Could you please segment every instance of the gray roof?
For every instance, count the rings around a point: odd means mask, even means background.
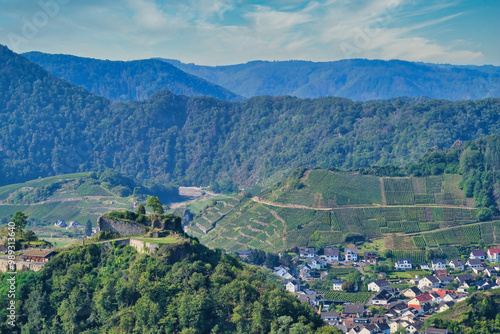
[[[345,313],[363,313],[365,308],[364,309],[364,305],[356,304],[349,304],[345,305]]]
[[[324,251],[324,255],[327,256],[339,256],[340,253],[338,248],[325,248]]]
[[[406,262],[411,264],[412,262],[412,260],[408,258],[400,258],[402,259],[398,259],[398,263],[401,264],[403,264],[406,260]]]
[[[470,253],[474,256],[486,256],[486,253],[482,250],[474,250]]]

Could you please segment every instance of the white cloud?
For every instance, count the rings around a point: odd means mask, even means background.
[[[173,0],[166,2],[151,0],[127,0],[123,2],[89,0],[85,2],[72,1],[61,10],[37,36],[24,45],[20,51],[37,50],[48,52],[59,52],[113,59],[135,59],[151,57],[166,57],[206,64],[227,64],[259,59],[277,60],[298,59],[321,61],[334,60],[349,57],[416,60],[420,61],[465,63],[478,62],[482,57],[479,45],[466,41],[460,41],[460,36],[455,40],[438,41],[428,31],[447,23],[449,29],[464,16],[463,12],[449,13],[457,0],[446,0],[438,4],[423,5],[416,1],[390,0],[361,0],[356,2],[345,0],[309,1],[299,0],[271,0],[264,5],[248,0]],[[20,16],[33,15],[33,8],[30,1],[18,0],[19,6],[13,6],[8,0],[0,0],[0,5],[4,10],[0,15],[0,28],[7,32],[20,30]],[[9,42],[4,37],[0,36],[0,44]],[[444,9],[447,13],[439,17],[439,11]],[[346,46],[350,48],[350,52],[345,52]]]

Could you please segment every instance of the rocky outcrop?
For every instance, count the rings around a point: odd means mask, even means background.
[[[105,231],[118,232],[121,236],[136,235],[140,235],[146,233],[146,227],[142,225],[135,223],[114,219],[105,216],[101,216],[98,220],[99,231]]]

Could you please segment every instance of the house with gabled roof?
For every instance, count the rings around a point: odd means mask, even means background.
[[[344,249],[345,261],[348,262],[353,262],[358,260],[358,248],[356,247],[352,248],[346,248]]]
[[[372,304],[375,305],[387,305],[391,299],[392,297],[392,296],[388,291],[384,290],[382,290],[382,291],[372,298]]]
[[[439,281],[442,286],[446,285],[450,283],[454,280],[454,277],[450,275],[446,274],[447,275],[437,275],[436,277]]]
[[[308,258],[307,262],[308,266],[312,268],[313,269],[321,269],[326,267],[326,261],[323,259],[317,256],[316,256],[312,258]]]
[[[456,280],[460,283],[458,284],[469,283],[474,283],[475,279],[475,277],[470,274],[462,274],[464,275],[459,275],[455,277],[455,281]]]
[[[411,270],[412,268],[412,260],[408,258],[401,258],[403,259],[398,259],[398,260],[395,264],[396,271],[397,270]]]
[[[433,270],[446,270],[446,261],[442,259],[436,259],[431,261],[432,269]]]
[[[429,289],[436,288],[440,287],[440,282],[437,278],[436,276],[427,276],[420,280],[419,283],[418,288],[421,289],[425,289],[423,288]]]
[[[292,280],[285,280],[285,282],[284,282],[286,290],[293,293],[295,292],[299,292],[300,290],[301,285],[300,284],[300,280],[290,279]]]
[[[329,324],[332,327],[337,325],[342,324],[342,320],[340,316],[340,313],[336,312],[326,311],[328,312],[321,312],[320,317],[321,315],[322,320]]]
[[[498,276],[498,274],[496,270],[492,267],[486,267],[484,270],[484,274],[488,275],[488,277],[497,276]]]
[[[466,266],[470,269],[481,267],[484,265],[480,259],[475,259],[475,258],[473,259],[468,259],[467,263],[466,261]]]
[[[488,261],[493,262],[500,262],[500,248],[494,248],[492,249],[488,249],[487,254]]]
[[[472,259],[485,260],[486,256],[486,253],[482,250],[474,250],[470,253],[469,258]]]
[[[449,265],[449,267],[455,270],[460,271],[464,271],[464,262],[461,260],[463,259],[454,259],[450,261],[448,265]]]
[[[54,251],[50,249],[31,249],[22,254],[22,258],[24,261],[33,262],[48,262],[51,257],[55,255]]]
[[[388,288],[389,286],[389,282],[386,280],[381,279],[372,282],[367,285],[369,291],[378,292],[382,291],[384,288]]]
[[[335,291],[342,291],[342,284],[347,281],[340,279],[334,279],[332,285],[332,289]]]
[[[342,314],[342,317],[349,317],[349,315],[353,315],[356,317],[363,317],[365,313],[365,307],[364,305],[356,304],[346,304],[345,306],[345,310]]]
[[[330,248],[326,247],[328,248],[324,248],[324,255],[325,260],[332,262],[335,262],[340,260],[340,252],[338,248]]]
[[[376,264],[378,260],[378,256],[377,252],[365,252],[363,258],[364,256],[364,262],[367,263],[372,264]]]
[[[404,291],[403,295],[408,298],[413,298],[421,294],[422,294],[421,290],[416,287],[411,287]]]
[[[417,310],[424,304],[433,302],[432,301],[432,298],[430,294],[426,294],[415,297],[408,302],[408,307],[412,307],[416,309]]]
[[[300,247],[299,250],[299,256],[305,258],[313,258],[316,256],[315,249],[313,248]]]

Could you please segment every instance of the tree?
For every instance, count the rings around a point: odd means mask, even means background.
[[[141,202],[141,205],[140,203],[137,209],[137,214],[141,215],[145,215],[146,213],[146,211],[144,206]]]
[[[27,241],[28,241],[28,245],[29,245],[31,241],[36,241],[38,238],[35,233],[36,232],[30,231],[26,231],[24,234],[23,238]]]
[[[347,281],[343,283],[342,286],[341,285],[343,291],[348,292],[353,292],[355,288],[353,283],[348,281]]]
[[[87,236],[91,236],[92,234],[92,224],[90,220],[87,220],[85,230],[85,235]]]
[[[23,235],[24,228],[26,227],[28,220],[28,216],[26,215],[21,211],[17,211],[14,216],[12,220],[15,224],[17,230],[20,232],[21,236]]]
[[[160,215],[164,213],[163,205],[160,202],[159,198],[155,196],[152,196],[148,198],[146,205],[147,206],[152,208],[154,213]]]

